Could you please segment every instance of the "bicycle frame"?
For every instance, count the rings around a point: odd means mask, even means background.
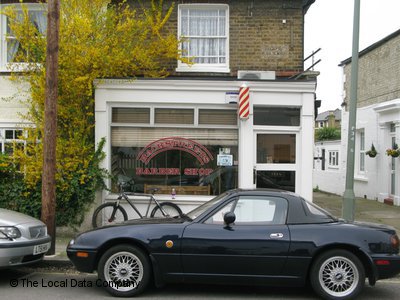
[[[141,218],[148,217],[149,212],[150,210],[151,204],[154,200],[155,205],[159,208],[163,216],[167,216],[167,214],[159,203],[155,198],[153,194],[131,193],[129,193],[121,192],[117,200],[116,205],[117,208],[120,204],[120,200],[122,199],[126,200],[139,216]],[[143,216],[133,203],[133,199],[129,199],[128,195],[129,196],[133,196],[148,197],[149,199],[147,207],[146,212]],[[113,218],[114,216],[114,211],[112,216]],[[116,211],[115,209],[113,210]]]

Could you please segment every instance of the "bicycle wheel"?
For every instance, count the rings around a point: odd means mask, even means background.
[[[163,211],[167,214],[165,217],[178,217],[182,215],[182,212],[178,205],[175,204],[170,202],[164,202],[159,204],[161,205]],[[153,217],[164,217],[164,216],[159,206],[156,206],[152,211],[150,216]]]
[[[108,225],[122,222],[128,220],[128,217],[126,212],[124,208],[120,206],[115,207],[115,203],[105,203],[101,205],[94,211],[92,218],[92,225],[94,228],[101,227],[104,223],[104,225]],[[115,213],[113,215],[113,213],[115,209]]]

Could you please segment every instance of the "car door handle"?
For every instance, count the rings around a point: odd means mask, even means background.
[[[283,234],[281,233],[271,233],[270,236],[270,238],[283,238]]]

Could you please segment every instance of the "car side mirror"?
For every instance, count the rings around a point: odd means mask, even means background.
[[[229,226],[235,222],[236,218],[236,217],[234,212],[228,212],[224,214],[224,221],[227,226]]]

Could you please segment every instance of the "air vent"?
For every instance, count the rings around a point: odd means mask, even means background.
[[[238,73],[238,79],[255,80],[275,80],[276,78],[276,76],[275,71],[249,71],[239,70]]]

